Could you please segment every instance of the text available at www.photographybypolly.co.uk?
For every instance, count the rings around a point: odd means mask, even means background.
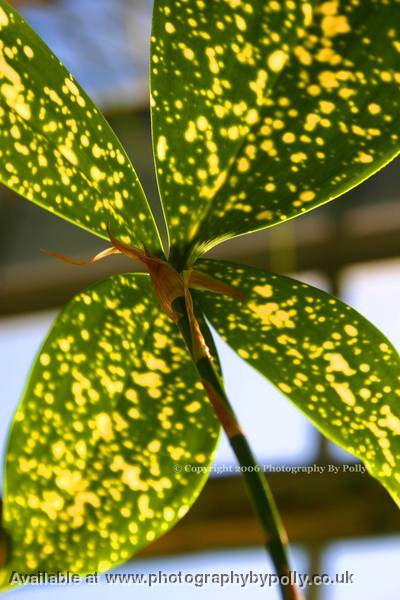
[[[34,585],[76,585],[83,584],[138,585],[152,587],[167,585],[189,585],[197,587],[214,586],[220,587],[235,586],[243,588],[254,586],[262,588],[280,585],[287,586],[295,584],[301,589],[313,586],[347,585],[354,583],[354,574],[348,571],[333,574],[323,573],[309,575],[295,571],[290,571],[288,575],[280,576],[270,573],[253,571],[253,570],[242,572],[232,570],[220,572],[165,572],[160,570],[153,573],[108,573],[102,574],[94,573],[83,576],[76,573],[47,573],[42,571],[34,573],[21,573],[13,571],[9,579],[11,585],[29,584]]]

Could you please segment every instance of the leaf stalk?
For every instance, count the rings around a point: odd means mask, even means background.
[[[206,352],[200,352],[206,345],[205,340],[207,336],[202,331],[200,322],[196,320],[198,327],[193,327],[187,305],[187,299],[181,295],[172,302],[173,311],[179,316],[177,324],[193,359],[207,395],[224,430],[241,468],[254,509],[265,535],[265,547],[273,562],[276,572],[279,577],[282,600],[302,600],[302,596],[297,587],[291,583],[285,586],[283,577],[290,578],[290,564],[288,554],[288,539],[270,488],[255,458],[245,435],[242,430],[227,396],[221,379],[215,367],[213,358],[208,347]],[[203,339],[193,339],[197,336]]]

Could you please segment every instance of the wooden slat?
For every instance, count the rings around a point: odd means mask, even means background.
[[[400,512],[385,490],[374,480],[366,474],[355,473],[325,474],[300,474],[276,473],[268,476],[291,542],[305,545],[330,543],[339,539],[391,534],[400,531]],[[242,481],[237,477],[225,477],[217,479],[210,479],[196,503],[185,517],[174,529],[141,552],[142,556],[150,556],[259,545],[264,543],[260,528],[255,518]]]
[[[127,259],[116,257],[89,267],[72,267],[54,260],[39,260],[11,267],[7,265],[0,269],[0,316],[57,307],[63,304],[75,294],[89,285],[113,273],[140,270],[140,267]],[[330,226],[326,219],[316,218],[303,224],[297,224],[295,246],[290,250],[295,252],[295,265],[288,265],[288,270],[307,271],[322,271],[326,273],[337,273],[343,268],[352,264],[393,258],[400,255],[399,228],[386,231],[369,231],[353,237],[347,227],[343,232]],[[254,236],[247,236],[223,245],[211,253],[211,257],[233,260],[259,267],[284,272],[286,269],[277,269],[277,263],[286,256],[290,249],[286,246],[274,247],[273,240],[265,238],[266,242],[263,250],[260,233]],[[324,229],[326,235],[319,237],[311,234],[313,230],[317,232]],[[393,208],[393,214],[397,214],[398,206]],[[99,250],[95,248],[93,254]]]
[[[319,474],[309,474],[269,473],[268,478],[271,485],[291,542],[303,545],[322,545],[346,538],[357,538],[400,533],[400,512],[385,490],[367,474],[342,472],[336,475],[331,473]],[[202,493],[188,514],[169,532],[143,550],[140,555],[145,557],[262,545],[264,541],[261,530],[255,518],[242,481],[239,477],[209,478]],[[3,539],[0,534],[0,550]]]

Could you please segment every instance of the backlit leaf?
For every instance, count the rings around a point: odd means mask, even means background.
[[[196,267],[227,283],[238,287],[247,296],[244,303],[210,293],[198,292],[197,297],[207,317],[218,332],[239,355],[277,386],[326,436],[363,461],[371,473],[389,490],[396,502],[400,504],[400,474],[398,458],[400,454],[400,366],[399,355],[382,333],[352,308],[326,293],[290,278],[266,273],[258,269],[216,261],[200,261]]]
[[[153,139],[159,186],[165,207],[172,245],[184,245],[194,234],[199,223],[214,201],[236,156],[255,124],[259,122],[265,96],[283,68],[293,44],[302,32],[301,26],[312,17],[310,2],[268,2],[264,0],[222,0],[217,2],[213,0],[156,0],[154,6],[151,57],[151,75]]]
[[[268,72],[271,47],[263,46],[257,23],[262,20],[262,10],[258,1],[238,2],[221,18],[215,5],[226,8],[230,2],[191,2],[177,10],[165,0],[158,3],[155,21],[156,40],[153,45],[154,142],[161,152],[158,161],[160,186],[170,214],[169,221],[175,241],[180,227],[186,241],[194,235],[198,245],[211,245],[219,239],[265,228],[295,216],[342,194],[375,172],[398,154],[400,145],[397,123],[400,105],[400,1],[364,0],[360,2],[345,0],[319,1],[313,15],[313,23],[296,42],[279,77],[272,78]],[[278,52],[288,43],[288,32],[283,29],[273,48]],[[284,11],[285,2],[263,2],[266,9]],[[175,29],[160,42],[162,29],[168,22]],[[236,14],[244,18],[247,28],[233,27]],[[189,6],[198,24],[189,26]],[[213,14],[213,25],[205,25],[205,16]],[[183,58],[191,50],[193,60]],[[166,14],[165,6],[170,6],[170,14]],[[254,11],[246,14],[247,5]],[[235,139],[230,141],[230,131]]]
[[[107,238],[107,223],[122,242],[138,246],[142,241],[152,252],[160,252],[161,246],[152,214],[136,174],[119,141],[101,114],[70,74],[29,26],[4,0],[0,0],[0,179],[5,185],[50,211],[102,237]]]
[[[4,504],[4,525],[12,540],[12,553],[7,572],[68,571],[80,573],[102,571],[127,560],[134,553],[169,529],[184,515],[202,488],[217,440],[219,427],[176,326],[160,311],[148,276],[128,274],[111,278],[93,287],[71,301],[56,321],[36,361],[12,427],[7,453]],[[184,470],[183,464],[202,466],[204,471]],[[181,463],[181,471],[173,467]]]

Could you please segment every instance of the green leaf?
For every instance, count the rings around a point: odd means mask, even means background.
[[[153,140],[159,187],[164,202],[172,246],[183,246],[193,237],[200,222],[215,201],[217,195],[237,154],[255,125],[259,122],[265,96],[281,71],[290,52],[290,48],[303,33],[302,24],[310,19],[311,7],[310,2],[266,2],[262,0],[222,0],[218,2],[211,0],[188,1],[156,0],[154,5],[151,53],[151,76]],[[222,227],[221,231],[227,234],[227,229]]]
[[[287,64],[278,78],[269,78],[264,90],[259,69],[266,71],[271,49],[263,47],[257,24],[263,19],[259,1],[230,3],[238,8],[230,10],[228,2],[219,2],[222,18],[211,0],[189,4],[198,26],[191,28],[188,21],[189,6],[167,15],[160,10],[170,2],[159,2],[155,18],[155,40],[153,44],[153,79],[155,143],[164,135],[165,141],[160,146],[166,160],[159,162],[159,179],[165,201],[171,204],[169,222],[176,218],[176,228],[182,227],[185,240],[194,236],[198,246],[211,246],[221,239],[265,228],[305,212],[342,194],[374,173],[399,153],[400,143],[396,124],[400,107],[400,2],[396,1],[364,0],[360,2],[337,0],[318,2],[312,25],[295,44]],[[246,19],[246,30],[241,32],[230,23],[238,13]],[[258,57],[254,65],[241,64],[240,57],[247,47],[248,57]],[[184,67],[182,56],[186,48],[193,51],[195,58]],[[162,26],[171,21],[176,31],[161,38]],[[203,117],[207,119],[204,133],[190,125]],[[288,33],[284,29],[275,50],[288,43]],[[229,143],[230,127],[239,131],[238,139]],[[282,7],[285,3],[265,2],[264,7]],[[246,108],[241,115],[235,114],[235,105]],[[209,73],[215,59],[219,73]],[[215,17],[213,26],[205,19],[211,14]],[[204,54],[207,48],[211,58],[209,65]],[[254,13],[246,15],[246,6],[250,6]],[[181,205],[186,212],[182,217],[178,210]],[[225,29],[217,30],[220,22],[226,24]],[[201,32],[208,33],[210,38],[201,38]],[[160,120],[169,118],[164,126]],[[173,231],[174,241],[179,234]]]
[[[0,0],[0,180],[7,186],[46,209],[106,239],[108,224],[114,235],[127,244],[138,245],[142,242],[154,253],[161,253],[161,243],[153,217],[137,176],[119,141],[101,114],[70,74],[17,12],[5,0]]]
[[[280,389],[326,436],[363,461],[369,470],[389,491],[397,503],[400,504],[400,473],[398,459],[400,455],[400,356],[383,334],[352,308],[326,293],[290,278],[266,273],[258,269],[217,261],[200,261],[196,267],[228,284],[238,287],[247,296],[244,303],[210,293],[197,293],[198,300],[207,317],[218,332],[238,354]]]
[[[4,525],[12,539],[12,555],[6,570],[23,572],[67,570],[79,573],[102,571],[129,559],[131,555],[172,527],[186,512],[198,495],[208,475],[207,471],[217,442],[219,427],[176,326],[159,310],[148,275],[129,274],[114,277],[96,285],[71,301],[56,321],[36,361],[21,403],[15,416],[7,450],[4,504]],[[185,469],[185,464],[201,467],[198,471]]]

